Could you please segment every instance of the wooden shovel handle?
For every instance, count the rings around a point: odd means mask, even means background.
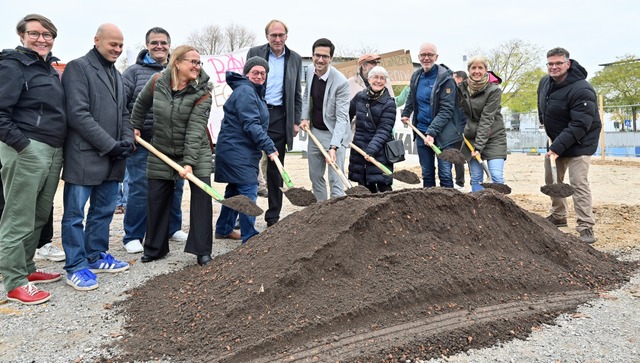
[[[158,157],[167,164],[179,172],[184,172],[184,168],[171,159],[144,140],[140,136],[135,136],[135,141],[149,151]],[[208,185],[191,173],[190,172],[186,174],[187,179],[189,180],[208,194],[213,197],[216,201],[220,202],[225,198]]]
[[[305,130],[316,145],[326,159],[330,161],[329,163],[338,174],[343,182],[347,189],[351,188],[352,186],[348,179],[346,177],[343,171],[337,166],[335,162],[332,161],[330,155],[326,151],[318,139],[313,135],[308,127]]]
[[[486,164],[481,158],[480,154],[475,154],[475,159],[479,162],[490,181],[492,181],[491,175],[489,170]],[[476,150],[474,148],[473,146],[467,138],[463,135],[463,139],[465,143],[472,153]]]
[[[282,164],[278,157],[276,156],[273,160],[277,167],[280,173],[287,188],[292,188],[294,187],[292,182],[289,176],[284,169]]]
[[[427,141],[426,135],[425,135],[420,131],[410,122],[406,124],[418,135],[423,139],[425,144],[432,148],[435,153],[437,154],[441,154],[442,152],[436,145],[432,143]]]
[[[384,174],[388,175],[392,175],[392,172],[384,165],[369,155],[363,150],[357,146],[353,143],[350,143],[351,148],[362,155],[362,156],[366,158],[369,157],[369,161],[373,163],[376,166],[383,171]]]

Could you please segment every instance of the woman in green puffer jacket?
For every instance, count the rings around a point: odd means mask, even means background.
[[[190,46],[179,46],[173,53],[167,70],[149,81],[139,95],[134,106],[131,119],[136,137],[140,135],[147,112],[153,107],[154,120],[151,143],[154,147],[184,168],[184,173],[179,173],[150,152],[147,163],[148,193],[148,225],[141,262],[149,262],[162,258],[169,252],[168,221],[176,180],[192,173],[206,183],[210,185],[211,163],[211,152],[206,129],[212,102],[208,85],[209,77],[201,68],[200,55],[196,49]],[[202,266],[211,261],[212,239],[212,206],[210,196],[190,181],[191,192],[190,207],[190,229],[185,248],[185,252],[197,255],[197,262]]]

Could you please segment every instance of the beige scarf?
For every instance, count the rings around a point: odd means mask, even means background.
[[[488,83],[489,81],[489,76],[486,72],[480,81],[471,80],[470,76],[467,80],[467,89],[470,95],[471,96],[484,89]]]

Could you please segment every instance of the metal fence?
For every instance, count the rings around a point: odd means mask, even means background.
[[[604,142],[601,138],[596,154],[600,155],[602,146],[604,145],[605,155],[610,156],[617,156],[640,157],[640,132],[604,132]],[[546,134],[543,130],[531,131],[519,131],[509,130],[507,133],[507,144],[509,152],[528,152],[534,149],[539,152],[546,150],[547,140]]]

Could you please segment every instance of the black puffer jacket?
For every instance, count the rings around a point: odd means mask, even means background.
[[[569,157],[587,155],[593,155],[597,149],[600,131],[602,126],[596,103],[596,94],[592,86],[586,80],[587,72],[576,60],[571,60],[571,65],[568,71],[566,79],[557,85],[549,75],[541,79],[538,89],[538,106],[539,120],[544,126],[547,134],[552,141],[550,149],[561,157]]]
[[[58,60],[49,54],[46,60],[40,60],[35,51],[20,46],[15,49],[4,49],[0,55],[0,141],[12,147],[18,152],[22,151],[29,143],[31,139],[48,144],[53,147],[62,147],[67,130],[67,124],[65,106],[65,95],[58,72],[50,64]]]
[[[353,143],[380,162],[393,172],[393,164],[388,161],[384,152],[385,144],[393,139],[392,133],[396,117],[397,110],[394,100],[385,89],[384,93],[378,100],[371,100],[366,88],[355,95],[350,104],[350,120],[356,115],[356,129]],[[350,154],[349,167],[349,179],[362,184],[380,183],[386,185],[392,185],[392,178],[386,175],[372,163],[366,161],[362,155],[352,150]]]
[[[127,103],[127,108],[130,113],[132,112],[137,97],[149,80],[155,74],[164,70],[164,66],[158,63],[145,63],[145,58],[149,51],[145,49],[139,53],[135,64],[126,69],[123,74],[123,80],[125,91],[125,96]],[[143,128],[141,130],[141,136],[145,141],[150,141],[152,136],[153,118],[153,113],[151,109],[147,114],[145,119]]]

